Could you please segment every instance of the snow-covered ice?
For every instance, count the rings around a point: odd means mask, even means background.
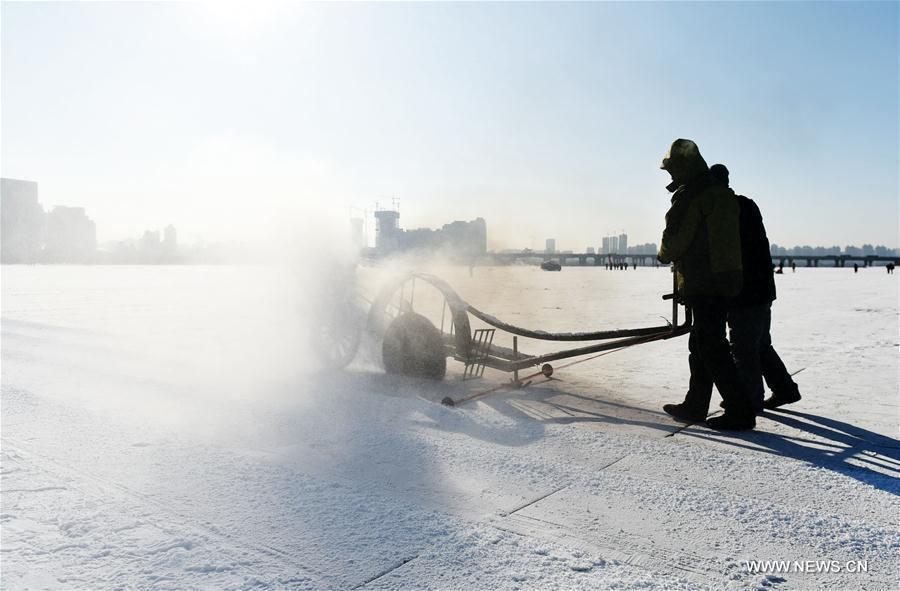
[[[795,370],[804,400],[782,412],[766,412],[755,432],[723,435],[699,426],[683,429],[660,412],[662,403],[680,400],[687,383],[686,338],[643,345],[557,372],[556,379],[521,391],[505,391],[459,408],[445,408],[436,401],[498,384],[508,376],[489,372],[483,380],[461,382],[459,366],[441,383],[386,376],[366,360],[330,376],[311,371],[305,279],[276,268],[209,267],[2,267],[2,465],[0,469],[0,583],[3,589],[412,589],[698,589],[896,589],[900,570],[900,446],[898,434],[898,282],[881,269],[803,269],[779,277],[773,340],[791,370]],[[623,271],[569,268],[549,275],[529,266],[438,270],[473,305],[517,325],[561,332],[660,324],[669,306],[658,299],[672,281],[666,269]],[[748,572],[745,560],[867,561],[867,573]],[[371,290],[381,278],[362,268],[363,283]],[[559,345],[529,344],[529,352]]]

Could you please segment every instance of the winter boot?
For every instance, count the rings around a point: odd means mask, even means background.
[[[770,397],[764,401],[763,406],[767,409],[774,409],[787,404],[791,404],[801,400],[801,396],[798,390],[793,390],[786,394],[780,395],[775,393]]]
[[[737,431],[752,430],[756,426],[755,417],[751,415],[747,416],[743,415],[730,414],[726,411],[723,415],[719,416],[711,417],[706,421],[707,426],[712,429],[727,431]]]
[[[666,404],[662,407],[664,411],[678,420],[685,422],[703,422],[706,418],[706,412],[699,412],[686,406],[683,402],[680,404]]]
[[[753,406],[754,410],[757,415],[762,414],[767,407],[765,406],[765,402],[760,399],[758,400],[754,400]],[[726,409],[726,405],[724,400],[721,400],[719,406],[724,409]]]

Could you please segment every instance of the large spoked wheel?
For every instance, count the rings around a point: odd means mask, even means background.
[[[383,339],[382,354],[385,369],[388,373],[439,380],[444,378],[446,371],[446,354],[444,341],[440,332],[425,316],[412,312],[407,312],[393,319],[388,327]]]
[[[423,274],[413,274],[393,280],[384,286],[370,308],[368,324],[371,333],[381,340],[382,361],[387,372],[412,376],[439,379],[445,377],[447,356],[466,359],[471,342],[467,306],[447,284],[436,277]]]
[[[341,370],[351,363],[356,356],[360,346],[364,322],[364,315],[353,305],[349,303],[347,305],[335,307],[324,312],[314,320],[315,324],[311,335],[312,345],[321,368],[325,370]]]

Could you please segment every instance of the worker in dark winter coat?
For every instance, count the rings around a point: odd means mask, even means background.
[[[727,405],[723,416],[710,418],[707,423],[711,428],[746,430],[755,427],[755,413],[748,394],[734,364],[726,336],[727,313],[731,299],[740,294],[743,279],[739,225],[740,210],[734,192],[714,180],[695,143],[689,140],[679,139],[674,142],[660,166],[671,175],[672,183],[666,188],[673,193],[657,259],[664,263],[674,262],[679,294],[693,311],[693,321],[689,341],[689,364],[713,381]],[[683,403],[664,405],[663,410],[678,419],[696,422],[706,420],[712,389],[690,388]]]
[[[671,207],[666,215],[666,225],[657,259],[664,263],[674,262],[679,291],[684,298],[705,297],[728,298],[736,296],[742,288],[742,274],[739,226],[739,206],[731,190],[714,181],[705,162],[695,144],[689,140],[676,140],[660,167],[669,172],[673,180],[666,188],[672,193]]]
[[[771,409],[800,400],[799,390],[772,344],[770,331],[772,302],[777,298],[769,244],[761,213],[753,200],[741,195],[737,195],[740,211],[740,236],[742,251],[743,287],[739,295],[733,300],[728,315],[732,353],[738,372],[748,391],[755,410],[759,413],[764,407]],[[699,368],[692,367],[691,389],[711,390],[713,384],[708,375]],[[717,164],[710,167],[711,176],[724,187],[729,187],[729,171],[723,164]],[[764,401],[763,377],[773,393],[772,397]]]

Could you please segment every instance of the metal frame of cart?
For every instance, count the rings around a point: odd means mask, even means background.
[[[692,317],[690,308],[685,306],[683,322],[679,325],[679,306],[684,305],[677,296],[677,290],[663,296],[663,300],[672,300],[671,320],[664,325],[637,328],[575,333],[554,333],[523,328],[502,321],[468,304],[443,280],[433,275],[420,273],[411,273],[385,285],[371,305],[367,323],[369,331],[375,334],[383,334],[393,320],[401,314],[415,311],[415,292],[417,283],[423,282],[438,290],[444,299],[439,330],[447,356],[465,364],[464,377],[482,376],[485,367],[515,374],[513,380],[518,383],[519,371],[538,366],[547,367],[550,362],[593,354],[679,336],[690,332]],[[518,337],[546,341],[573,342],[589,342],[590,344],[539,355],[530,355],[518,350]],[[502,347],[493,343],[494,334],[497,330],[513,335],[513,348]],[[470,316],[476,318],[492,328],[471,330]]]

